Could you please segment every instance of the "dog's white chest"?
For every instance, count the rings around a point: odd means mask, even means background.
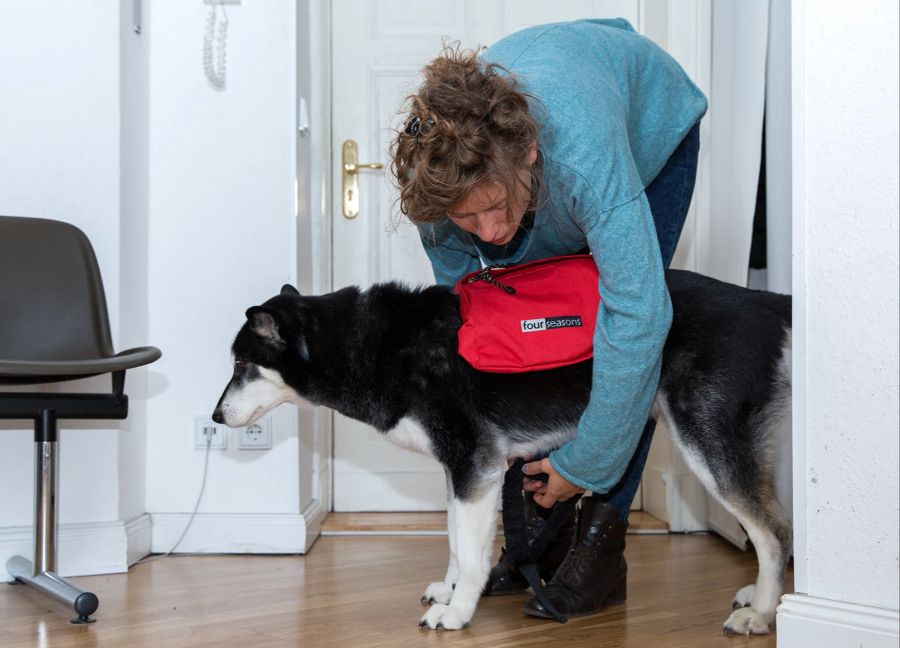
[[[430,440],[425,431],[419,423],[413,419],[409,418],[403,418],[396,427],[385,433],[386,438],[392,443],[401,447],[431,456],[433,454]]]

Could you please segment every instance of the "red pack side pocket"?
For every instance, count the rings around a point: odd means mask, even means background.
[[[512,373],[556,368],[590,359],[593,353],[593,336],[599,302],[598,271],[591,255],[570,255],[502,268],[492,267],[471,273],[458,282],[455,289],[460,297],[461,326],[458,333],[459,353],[476,369],[489,372]]]

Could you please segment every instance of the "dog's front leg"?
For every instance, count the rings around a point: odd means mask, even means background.
[[[455,538],[455,550],[458,568],[456,583],[448,604],[435,603],[421,619],[420,625],[435,629],[460,629],[468,624],[473,615],[488,577],[497,521],[497,510],[506,462],[491,467],[463,489],[457,487],[450,507],[453,512],[450,535]]]
[[[432,604],[436,603],[449,604],[458,578],[458,563],[456,550],[455,500],[452,479],[448,469],[446,473],[447,481],[447,515],[449,550],[449,561],[446,575],[444,580],[431,583],[426,589],[421,599],[423,604]]]

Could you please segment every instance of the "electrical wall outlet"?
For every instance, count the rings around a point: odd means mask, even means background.
[[[249,426],[240,429],[239,434],[239,449],[258,450],[270,449],[272,446],[272,431],[271,418],[266,416]]]
[[[195,417],[194,434],[194,445],[195,449],[205,450],[207,446],[207,438],[211,439],[210,446],[211,449],[227,449],[227,426],[221,425],[216,423],[210,419],[199,416]]]

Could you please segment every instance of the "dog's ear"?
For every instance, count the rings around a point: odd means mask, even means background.
[[[299,290],[293,286],[289,284],[284,284],[281,290],[281,295],[289,295],[300,296]]]
[[[261,306],[250,307],[245,313],[252,329],[255,333],[261,337],[275,341],[281,341],[278,325],[272,312]]]

